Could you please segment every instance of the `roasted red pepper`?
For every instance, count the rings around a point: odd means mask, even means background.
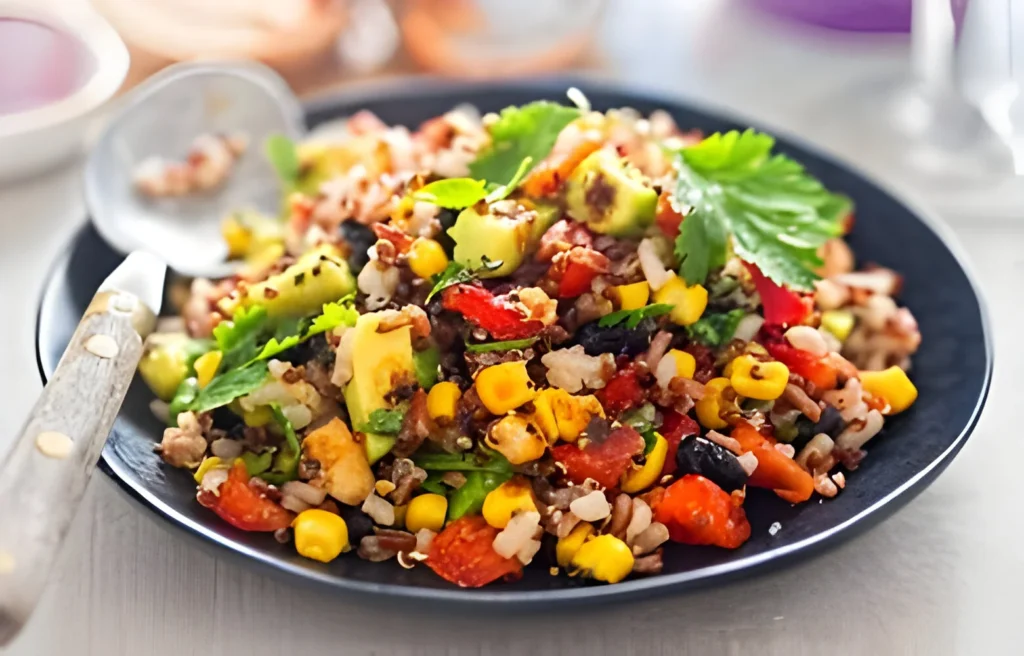
[[[739,547],[749,538],[751,529],[743,508],[728,494],[707,478],[694,474],[687,474],[667,488],[655,510],[655,519],[666,526],[673,541],[694,545],[712,545],[733,549]]]
[[[662,410],[663,416],[663,422],[658,432],[665,438],[668,444],[668,451],[661,476],[672,474],[677,470],[676,455],[679,445],[683,438],[692,435],[699,435],[700,428],[697,422],[687,415],[681,414],[673,410]]]
[[[600,252],[588,248],[574,247],[564,255],[564,259],[556,263],[553,268],[562,268],[559,284],[558,293],[559,298],[574,298],[590,291],[592,282],[597,276],[608,271],[609,267],[609,259]]]
[[[765,276],[756,265],[745,262],[746,267],[753,279],[756,288],[761,298],[766,324],[795,325],[801,323],[813,309],[813,301],[809,298],[780,286]]]
[[[749,486],[771,489],[780,497],[791,503],[800,503],[808,500],[814,492],[813,478],[793,460],[775,448],[775,441],[762,435],[748,423],[737,424],[730,436],[739,442],[744,452],[752,453],[758,459],[758,465],[748,480]]]
[[[672,205],[672,192],[668,190],[663,190],[658,199],[656,213],[656,223],[659,229],[667,236],[674,240],[679,234],[684,217],[681,213],[677,212]]]
[[[645,394],[639,383],[638,375],[633,365],[628,365],[616,373],[604,388],[596,391],[596,395],[606,413],[615,416],[631,408],[641,405],[645,398]]]
[[[544,324],[536,320],[529,320],[522,310],[512,305],[506,297],[496,296],[479,286],[466,284],[458,284],[443,290],[443,308],[462,314],[465,319],[476,326],[485,330],[495,339],[500,340],[524,339],[536,335],[544,328]]]
[[[765,343],[765,348],[773,358],[786,365],[792,373],[799,375],[816,386],[819,390],[829,390],[837,387],[837,369],[826,360],[802,349],[798,349],[786,343]]]
[[[564,466],[566,478],[575,484],[581,485],[589,478],[607,488],[617,487],[620,479],[629,466],[634,456],[642,452],[644,448],[643,438],[631,427],[623,426],[614,430],[602,441],[590,440],[583,449],[575,444],[562,444],[552,448],[552,457]]]
[[[480,587],[503,577],[520,575],[523,566],[517,558],[504,558],[494,551],[492,543],[499,532],[478,515],[462,517],[449,523],[432,541],[425,562],[433,571],[446,580],[462,587]]]
[[[237,459],[231,469],[227,479],[219,486],[217,494],[202,489],[197,496],[198,501],[204,506],[212,510],[232,526],[247,531],[270,532],[289,527],[294,517],[292,513],[264,496],[249,485],[250,478],[242,459]]]

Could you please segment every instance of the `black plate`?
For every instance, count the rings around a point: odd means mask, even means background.
[[[746,507],[752,528],[751,540],[735,551],[675,545],[666,548],[664,573],[611,586],[593,586],[549,574],[546,567],[529,567],[522,581],[466,591],[445,582],[423,566],[406,571],[395,563],[375,564],[344,556],[327,566],[297,557],[292,546],[280,546],[269,535],[237,532],[195,502],[194,482],[186,472],[165,467],[151,449],[161,434],[161,424],[148,413],[149,392],[136,380],[103,453],[100,468],[131,495],[174,526],[247,559],[302,579],[347,590],[401,597],[502,605],[515,605],[634,597],[660,591],[690,588],[774,567],[845,539],[885,518],[925,488],[952,460],[975,425],[988,391],[992,364],[992,347],[985,314],[975,286],[947,239],[938,235],[936,223],[858,174],[804,146],[782,138],[778,147],[801,161],[830,188],[849,194],[857,203],[857,223],[850,242],[860,261],[872,261],[898,269],[905,277],[902,299],[919,320],[924,342],[914,360],[914,378],[921,396],[911,410],[888,421],[884,432],[869,444],[870,457],[848,479],[848,488],[833,500],[792,507],[768,492],[752,491]],[[563,99],[565,82],[446,85],[419,82],[341,96],[309,105],[308,118],[311,125],[367,107],[387,122],[413,126],[460,103],[468,102],[488,111],[541,98]],[[51,374],[95,289],[120,260],[89,225],[77,235],[68,251],[55,265],[42,300],[38,320],[38,357],[43,378]],[[589,84],[580,84],[597,109],[630,105],[645,113],[665,107],[683,127],[712,131],[746,127],[682,103]],[[769,526],[777,520],[783,529],[770,537]]]

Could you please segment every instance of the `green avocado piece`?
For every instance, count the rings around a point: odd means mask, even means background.
[[[627,164],[613,152],[602,149],[591,154],[576,168],[567,180],[566,202],[568,214],[578,221],[585,223],[596,232],[621,237],[641,235],[654,222],[658,195],[639,171]]]
[[[270,317],[287,316],[298,317],[320,312],[324,304],[335,302],[355,290],[356,282],[346,262],[332,246],[322,246],[304,254],[293,264],[280,273],[270,277],[266,280],[248,287],[236,303],[243,306],[260,305],[265,307]],[[225,309],[233,311],[234,307]]]
[[[456,242],[452,258],[465,267],[479,268],[485,256],[491,261],[501,260],[503,264],[496,269],[482,272],[480,277],[499,277],[509,275],[522,264],[532,235],[534,220],[521,220],[503,216],[497,216],[491,213],[481,214],[471,207],[463,210],[447,233]]]
[[[533,223],[531,236],[528,251],[532,251],[536,249],[539,244],[542,237],[546,231],[558,221],[561,216],[561,210],[557,205],[535,201],[534,210],[537,214],[537,218]]]

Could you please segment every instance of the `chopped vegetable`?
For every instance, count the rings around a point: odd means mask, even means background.
[[[512,340],[528,338],[534,336],[542,330],[544,326],[540,321],[529,319],[520,308],[480,287],[460,283],[446,289],[443,295],[444,308],[458,312],[475,325],[485,330],[494,338],[500,340]]]
[[[397,434],[401,428],[404,418],[404,411],[396,409],[385,409],[381,408],[372,411],[369,415],[367,423],[358,428],[362,432],[384,434]]]
[[[498,530],[488,525],[481,516],[466,516],[451,522],[433,540],[425,563],[442,578],[461,587],[480,587],[501,578],[519,575],[523,566],[517,558],[505,558],[497,554],[492,546]]]
[[[655,511],[655,519],[666,526],[673,541],[694,545],[714,545],[733,550],[743,544],[750,536],[750,527],[743,508],[735,503],[732,497],[710,480],[700,475],[686,474],[666,489],[665,493]]]
[[[624,309],[614,312],[603,317],[598,322],[601,327],[610,327],[625,322],[626,327],[631,328],[636,328],[644,319],[661,316],[672,312],[674,307],[672,304],[656,303],[658,304],[647,305],[636,310]]]
[[[564,467],[567,479],[578,485],[582,485],[588,478],[607,488],[616,487],[632,461],[634,456],[643,452],[644,444],[642,437],[633,429],[627,426],[623,426],[614,430],[602,441],[591,441],[582,447],[576,444],[558,445],[551,449],[552,456]]]
[[[693,340],[712,347],[722,346],[731,340],[739,323],[748,312],[741,309],[736,309],[723,313],[718,313],[706,315],[694,323],[686,327],[687,335]]]
[[[238,459],[231,468],[227,480],[221,483],[216,494],[201,491],[198,497],[200,503],[213,511],[232,526],[245,531],[270,532],[289,527],[292,521],[292,514],[277,504],[252,489],[249,484],[250,478],[242,461]]]

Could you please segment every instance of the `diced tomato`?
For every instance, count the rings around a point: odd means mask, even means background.
[[[732,497],[707,478],[694,474],[687,474],[667,488],[655,511],[655,519],[666,526],[673,541],[694,545],[712,545],[732,549],[739,547],[749,538],[751,529],[742,506],[737,504]]]
[[[563,298],[574,298],[590,291],[592,281],[599,275],[608,271],[609,261],[607,257],[599,252],[588,248],[574,247],[564,255],[564,260],[556,263],[555,267],[564,267],[559,282],[558,297]]]
[[[564,466],[566,477],[575,484],[582,485],[588,477],[606,488],[616,487],[621,477],[631,463],[634,456],[642,452],[644,448],[643,438],[630,426],[622,426],[612,431],[604,441],[591,440],[582,449],[575,444],[562,444],[552,448],[552,457]]]
[[[663,190],[659,196],[656,211],[656,224],[663,233],[671,239],[675,239],[679,234],[684,217],[682,214],[676,211],[671,202],[672,194],[669,190]]]
[[[213,511],[231,525],[244,531],[270,532],[290,526],[294,516],[284,508],[263,496],[248,485],[250,479],[242,459],[237,459],[230,471],[227,480],[220,484],[217,495],[207,491],[201,491],[197,496],[200,503]]]
[[[552,195],[558,191],[570,175],[583,160],[602,146],[601,142],[595,141],[584,141],[578,145],[566,156],[559,162],[542,164],[529,174],[523,183],[522,187],[525,194],[532,197],[540,197]]]
[[[739,442],[744,452],[752,453],[757,459],[758,465],[748,480],[749,486],[771,489],[779,496],[790,503],[800,503],[808,500],[814,492],[813,478],[793,460],[776,449],[774,440],[765,437],[749,424],[744,422],[737,425],[731,433],[731,437]]]
[[[677,470],[676,453],[682,438],[692,435],[699,435],[700,428],[697,422],[690,417],[672,410],[663,410],[663,422],[658,432],[666,439],[668,446],[668,451],[661,475],[673,474]]]
[[[541,237],[535,259],[544,262],[550,261],[559,253],[565,252],[577,246],[591,249],[593,242],[593,236],[584,224],[563,218],[550,227]]]
[[[494,551],[492,543],[499,532],[478,515],[462,517],[448,524],[432,541],[425,562],[433,571],[446,580],[462,587],[480,587],[506,576],[515,576],[521,573],[522,565],[517,558],[504,558]]]
[[[596,391],[596,395],[604,410],[611,415],[617,415],[631,408],[641,405],[645,397],[644,390],[640,387],[637,373],[633,365],[628,365],[616,373],[604,388]]]
[[[765,276],[756,265],[745,262],[746,267],[753,279],[756,288],[761,298],[766,324],[794,325],[801,323],[813,309],[813,301],[809,298],[780,286]]]
[[[837,369],[825,359],[818,357],[807,351],[797,348],[785,343],[766,343],[765,348],[773,358],[786,365],[792,373],[796,374],[815,385],[820,390],[830,390],[837,387]]]
[[[445,289],[442,294],[444,308],[462,314],[467,321],[485,330],[494,338],[498,340],[524,339],[538,334],[545,326],[542,322],[530,319],[518,308],[513,306],[504,298],[493,294],[479,286],[466,284],[458,284]]]

